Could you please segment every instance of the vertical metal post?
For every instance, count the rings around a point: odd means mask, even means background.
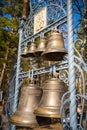
[[[77,126],[77,119],[76,104],[76,82],[75,75],[74,60],[74,50],[73,35],[73,25],[72,18],[73,20],[72,15],[72,0],[67,0],[67,16],[68,30],[68,51],[69,65],[69,84],[70,98],[70,126],[72,130],[76,130]]]
[[[15,90],[14,99],[13,112],[15,112],[17,107],[18,99],[19,89],[20,85],[19,80],[20,66],[21,58],[21,48],[22,34],[22,26],[19,30],[19,40],[18,53],[17,63],[16,76],[16,81]],[[16,128],[13,124],[11,127],[11,130],[15,130]]]
[[[21,48],[22,34],[22,28],[20,28],[19,33],[20,37],[19,35],[19,41],[18,54],[17,64],[16,77],[16,82],[15,89],[14,102],[13,112],[17,111],[16,110],[18,99],[19,87],[20,87],[19,83],[20,85],[19,79],[20,69],[21,55]]]

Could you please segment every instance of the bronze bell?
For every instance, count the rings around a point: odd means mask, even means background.
[[[35,54],[34,54],[36,50],[36,46],[34,42],[33,41],[30,45],[29,49],[27,53],[27,57],[35,57]]]
[[[35,109],[36,109],[41,98],[41,92],[42,94],[41,88],[37,87],[36,85],[31,83],[32,84],[30,84],[26,87],[22,87],[21,92],[21,94],[19,102],[17,111],[10,117],[10,122],[15,125],[18,126],[24,127],[28,127],[32,128],[38,126],[38,124],[36,118],[36,117],[33,113]]]
[[[37,57],[38,56],[41,56],[41,53],[45,51],[46,43],[46,42],[45,38],[41,38],[40,41],[40,42],[35,53]]]
[[[48,117],[53,118],[60,118],[60,114],[61,100],[62,97],[65,92],[65,88],[64,83],[60,80],[56,78],[51,78],[46,81],[44,86],[43,87],[43,94],[37,109],[35,109],[34,113],[38,116]]]
[[[23,51],[21,55],[22,57],[26,58],[27,57],[28,47],[26,46],[24,46]]]
[[[67,51],[64,46],[64,41],[62,36],[61,33],[53,31],[52,33],[51,31],[51,34],[48,40],[47,46],[45,50],[42,54],[43,55],[41,55],[44,60],[55,61],[62,60],[63,56],[67,53]]]

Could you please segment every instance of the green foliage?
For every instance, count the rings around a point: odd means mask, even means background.
[[[0,17],[0,62],[2,65],[5,61],[6,62],[5,58],[7,50],[7,48],[9,52],[8,53],[8,57],[12,58],[10,57],[12,57],[16,58],[17,54],[16,56],[17,52],[16,54],[18,44],[18,40],[19,36],[18,33],[18,29],[20,22],[18,18],[21,17],[21,14],[23,6],[23,1],[17,0],[6,0],[3,2],[5,2],[4,6],[3,11],[4,16],[2,17]],[[7,61],[9,64],[9,60],[7,57]]]
[[[12,24],[12,20],[10,20],[6,18],[5,19],[4,17],[0,19],[0,26],[1,24],[0,29],[0,63],[1,61],[2,65],[5,60],[5,58],[7,54],[6,54],[8,47],[10,52],[9,54],[13,55],[11,54],[13,53],[14,55],[13,50],[15,53],[16,48],[17,50],[18,38],[18,33],[16,32],[15,36],[14,33],[12,30],[14,30],[14,28],[18,27],[16,26],[12,26],[11,22]],[[15,49],[13,49],[14,46]],[[8,57],[7,60],[8,62]]]
[[[20,18],[22,13],[23,1],[19,0],[5,0],[4,3],[5,1],[4,7],[2,11],[3,16],[1,17],[0,18],[0,76],[1,76],[3,68],[4,64],[5,65],[3,78],[2,83],[2,89],[3,87],[4,91],[8,89],[7,88],[9,81],[10,74],[14,72],[11,71],[14,71],[14,67],[13,67],[17,61],[16,62],[17,56],[17,51],[19,38],[19,34],[18,31],[20,22],[19,19]]]
[[[3,11],[4,11],[4,14],[9,14],[13,17],[18,17],[16,18],[21,17],[22,10],[23,6],[23,1],[19,0],[5,0],[5,7]]]

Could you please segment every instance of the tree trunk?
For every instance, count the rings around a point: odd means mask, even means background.
[[[23,8],[22,17],[25,19],[27,19],[30,11],[30,5],[29,7],[30,3],[30,0],[22,0],[24,1]]]
[[[6,63],[3,63],[3,66],[0,78],[0,87],[1,89],[2,81],[3,79],[6,66]],[[8,54],[8,48],[7,50],[7,54],[6,52],[5,60],[7,60]]]

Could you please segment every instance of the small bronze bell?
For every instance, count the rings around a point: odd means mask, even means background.
[[[32,128],[38,126],[38,124],[36,118],[36,117],[33,113],[35,109],[36,109],[41,98],[41,93],[42,93],[41,89],[34,84],[31,83],[31,84],[28,85],[30,86],[24,87],[21,89],[21,94],[19,102],[17,111],[10,117],[10,121],[11,123],[17,125],[15,126],[28,127]]]
[[[46,46],[46,42],[45,38],[41,38],[40,41],[40,42],[35,53],[36,56],[41,56],[41,53],[45,51]]]
[[[34,54],[36,50],[36,46],[34,42],[33,41],[30,45],[29,49],[26,55],[28,56],[26,57],[35,57],[35,54]]]
[[[48,40],[47,47],[43,53],[41,54],[43,55],[41,55],[44,60],[53,61],[55,61],[62,60],[63,56],[67,53],[67,51],[64,46],[64,41],[62,36],[59,32],[55,32],[53,31],[50,36]]]
[[[33,112],[38,116],[48,117],[53,118],[60,118],[60,114],[61,100],[62,97],[65,92],[65,88],[64,83],[60,80],[56,78],[50,78],[50,79],[46,81],[44,86],[43,87],[43,94],[40,102],[37,109]]]
[[[23,51],[21,55],[22,57],[27,58],[28,47],[26,46],[24,46]]]

